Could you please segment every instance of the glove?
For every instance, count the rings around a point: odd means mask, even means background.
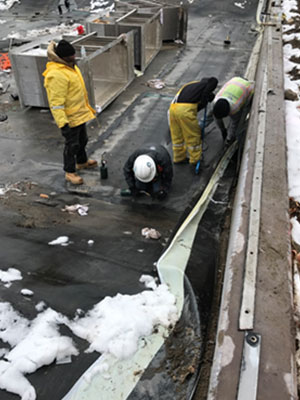
[[[157,194],[157,198],[158,200],[162,200],[166,198],[167,194],[168,193],[164,190],[160,190]]]
[[[223,140],[226,140],[227,135],[227,131],[228,130],[224,129],[223,128],[222,133]]]
[[[68,137],[71,132],[71,129],[68,124],[65,124],[61,129],[62,135],[66,138]]]
[[[130,190],[132,196],[137,196],[139,191],[138,191],[136,187],[132,186],[134,187],[129,187],[129,191]]]

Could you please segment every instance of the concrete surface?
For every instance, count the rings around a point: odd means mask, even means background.
[[[243,358],[243,349],[245,337],[248,332],[258,333],[261,337],[261,353],[259,359],[259,373],[257,382],[257,394],[253,398],[244,392],[245,398],[262,400],[273,399],[297,399],[295,360],[295,339],[292,300],[291,263],[291,252],[289,238],[288,195],[287,181],[283,80],[281,22],[271,17],[271,24],[264,27],[262,49],[256,77],[256,86],[236,197],[228,250],[221,308],[208,399],[237,399],[240,381],[240,374],[253,360]],[[254,322],[253,327],[247,331],[240,327],[240,312],[244,281],[246,255],[249,238],[249,223],[253,185],[252,180],[260,178],[254,174],[253,166],[259,154],[255,152],[259,129],[264,129],[265,135],[264,158],[260,209],[253,210],[260,213],[259,240],[255,294]],[[273,2],[270,6],[271,15],[280,9],[280,2]],[[262,101],[264,94],[263,82],[266,76],[266,102]],[[253,382],[248,387],[248,394],[253,389]],[[258,123],[263,119],[265,127]]]

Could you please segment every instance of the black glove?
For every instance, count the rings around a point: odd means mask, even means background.
[[[167,194],[168,193],[164,190],[160,190],[157,194],[157,198],[158,200],[162,200],[166,198]]]
[[[227,136],[227,131],[228,130],[224,129],[223,128],[222,133],[223,140],[226,140]]]
[[[130,190],[132,196],[137,196],[139,192],[136,187],[132,186],[134,187],[129,187],[129,191]]]
[[[71,129],[69,125],[68,124],[64,125],[61,129],[62,135],[66,138],[70,135],[71,131]]]

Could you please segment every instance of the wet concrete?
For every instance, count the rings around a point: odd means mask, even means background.
[[[82,172],[86,185],[78,189],[65,184],[62,168],[62,156],[63,140],[48,111],[33,108],[21,109],[18,104],[7,97],[0,97],[1,109],[6,111],[9,119],[0,125],[0,139],[2,154],[0,165],[0,184],[24,180],[38,183],[22,197],[10,192],[5,199],[0,199],[2,258],[2,270],[13,266],[22,272],[23,280],[8,289],[0,285],[0,298],[10,302],[29,319],[37,315],[34,306],[39,300],[72,318],[78,307],[87,310],[106,296],[121,293],[134,294],[144,289],[138,280],[141,274],[156,274],[153,264],[159,258],[180,220],[204,188],[223,150],[221,136],[213,124],[206,130],[204,155],[209,167],[199,176],[195,176],[189,165],[175,166],[174,185],[167,201],[160,203],[144,197],[136,201],[120,198],[119,189],[125,186],[122,173],[122,165],[132,151],[144,143],[157,142],[166,145],[171,152],[166,114],[170,101],[182,83],[206,76],[217,76],[221,84],[234,75],[243,75],[255,37],[250,28],[254,20],[255,2],[248,3],[245,10],[238,9],[228,1],[221,0],[216,2],[202,1],[190,7],[188,42],[186,47],[169,44],[165,46],[141,77],[136,79],[88,128],[90,140],[88,148],[90,154],[99,160],[102,153],[106,151],[109,175],[108,181],[100,182],[99,170]],[[201,316],[201,327],[195,308],[191,322],[192,330],[204,340],[214,288],[218,256],[218,242],[222,229],[223,217],[228,205],[235,169],[233,164],[214,198],[222,203],[212,202],[197,235],[187,274],[193,288],[192,294]],[[39,397],[44,400],[62,398],[87,366],[98,356],[82,354],[74,362],[66,366],[45,367],[31,376]],[[155,383],[164,381],[164,375],[155,375],[152,368],[141,381],[136,393],[147,393],[147,386],[152,388],[148,398],[158,398],[157,390],[162,388]],[[64,204],[74,204],[74,202],[90,203],[89,217],[67,216],[60,211]],[[177,398],[189,398],[196,379],[196,369],[182,385]],[[156,242],[143,239],[140,232],[144,226],[154,227],[162,233],[162,239]],[[147,80],[158,76],[166,81],[167,87],[159,92],[146,87]],[[66,247],[48,246],[48,242],[62,235],[68,235],[73,243]],[[37,202],[40,193],[52,193],[52,207]],[[23,286],[34,291],[34,297],[27,301],[19,292]],[[21,13],[32,12],[34,1],[21,3],[26,7],[17,10]],[[232,47],[225,48],[222,42],[231,28]],[[1,399],[15,399],[13,395],[1,391]],[[166,365],[166,355],[160,355],[163,364],[154,359],[153,364]],[[49,7],[54,11],[50,1],[42,3],[44,12]],[[168,387],[175,399],[176,385]],[[79,348],[83,350],[86,344],[75,339]],[[200,358],[202,350],[198,346],[195,357]],[[92,238],[96,243],[90,248],[87,243]],[[22,26],[30,26],[29,21],[21,20]],[[191,351],[196,342],[190,342],[188,347]],[[66,379],[60,380],[62,372]],[[189,384],[191,376],[194,383]],[[49,394],[49,385],[53,388]]]

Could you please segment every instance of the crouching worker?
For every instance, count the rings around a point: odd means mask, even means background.
[[[121,195],[131,195],[136,196],[141,192],[145,192],[154,198],[162,200],[166,197],[170,189],[173,176],[173,170],[171,157],[163,145],[152,145],[145,145],[144,147],[137,150],[130,156],[124,166],[124,175],[129,188],[130,193],[122,190]]]
[[[54,119],[62,134],[65,139],[65,143],[63,156],[64,162],[65,179],[73,184],[82,184],[83,180],[80,176],[76,174],[76,169],[93,168],[97,166],[97,162],[88,158],[85,150],[88,140],[85,123],[95,117],[95,110],[90,106],[86,89],[83,78],[80,71],[75,62],[75,49],[69,42],[62,40],[56,45],[53,41],[48,45],[47,53],[49,61],[43,74],[44,78],[44,85],[46,89],[50,109]]]
[[[230,144],[235,140],[239,123],[246,107],[250,106],[250,101],[254,92],[254,83],[239,77],[234,77],[225,84],[216,95],[213,104],[213,115],[221,132],[226,145]],[[230,122],[228,133],[223,120],[223,118],[229,116]]]
[[[178,92],[172,102],[169,109],[169,124],[172,142],[173,152],[173,158],[174,164],[188,162],[191,164],[196,164],[201,159],[202,153],[202,148],[201,129],[197,117],[197,113],[202,109],[206,107],[206,105],[214,99],[213,90],[217,87],[218,81],[215,77],[204,78],[200,81],[190,82],[183,86]],[[187,157],[187,152],[189,156],[189,161]]]

